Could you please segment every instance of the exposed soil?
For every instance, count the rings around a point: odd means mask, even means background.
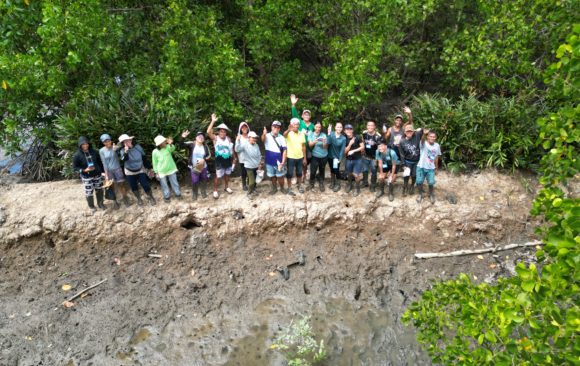
[[[474,175],[454,176],[443,174],[438,177],[437,202],[417,204],[414,197],[403,198],[398,190],[394,203],[365,191],[357,200],[345,194],[311,192],[292,198],[282,195],[268,196],[265,182],[259,200],[249,201],[234,182],[235,194],[193,203],[188,199],[149,206],[89,213],[79,183],[71,181],[36,184],[5,183],[0,189],[0,294],[0,365],[284,365],[282,357],[268,348],[275,334],[299,315],[311,315],[315,332],[325,341],[329,355],[327,365],[405,365],[430,364],[414,340],[413,330],[400,324],[400,315],[434,280],[451,278],[462,272],[471,274],[475,281],[488,281],[512,273],[515,259],[533,260],[533,248],[483,255],[414,261],[415,252],[441,252],[534,240],[529,210],[535,184],[530,178],[503,176],[492,171]],[[284,280],[275,267],[295,262],[299,250],[305,252],[306,264],[289,267],[290,279]],[[71,295],[103,279],[108,280],[65,308],[62,304]],[[445,197],[454,194],[458,204],[450,204]],[[72,290],[64,291],[62,285],[70,285]]]

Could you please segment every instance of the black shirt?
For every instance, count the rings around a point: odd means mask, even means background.
[[[420,157],[420,145],[421,139],[423,135],[423,131],[421,128],[419,131],[415,131],[413,135],[410,139],[403,137],[400,142],[399,148],[400,154],[402,160],[418,161]]]
[[[349,151],[354,150],[359,148],[362,140],[361,140],[359,136],[355,135],[353,135],[350,139],[347,135],[346,140],[346,146],[348,146],[349,145],[351,140],[354,139],[354,142],[351,147]],[[362,158],[362,154],[361,151],[358,151],[351,155],[347,154],[346,159],[351,160],[357,160]]]
[[[382,139],[381,135],[375,131],[376,132],[372,135],[366,132],[361,136],[363,136],[364,144],[365,157],[369,159],[373,159],[375,158],[377,149],[379,144]]]

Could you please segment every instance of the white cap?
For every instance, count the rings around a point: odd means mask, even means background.
[[[250,131],[248,134],[248,137],[257,138],[258,136],[254,131]]]
[[[290,120],[290,124],[300,124],[300,120],[297,118],[293,118]]]

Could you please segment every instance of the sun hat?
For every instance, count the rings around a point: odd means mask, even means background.
[[[100,137],[100,141],[104,143],[107,140],[112,140],[110,135],[108,134],[102,134]]]
[[[154,140],[155,145],[158,146],[165,142],[166,140],[166,138],[161,135],[159,135],[155,137]]]
[[[128,136],[127,134],[123,134],[118,138],[119,142],[122,142],[126,140],[131,140],[135,137],[133,136]]]
[[[276,120],[277,121],[273,121],[272,124],[272,126],[276,126],[281,127],[282,125],[282,123]]]
[[[404,132],[410,131],[414,131],[414,127],[411,125],[407,125],[406,127],[405,125]]]
[[[353,129],[353,126],[350,124],[346,124],[344,128],[345,130],[348,129]]]
[[[395,117],[395,119],[399,118],[399,119],[403,120],[403,116],[399,114],[398,113]]]
[[[300,122],[301,121],[297,118],[293,118],[290,120],[290,124],[299,124]]]
[[[248,137],[255,138],[259,137],[258,136],[254,131],[250,131],[248,134]]]
[[[227,126],[225,123],[222,123],[215,128],[217,129],[223,129],[229,131],[231,131]]]

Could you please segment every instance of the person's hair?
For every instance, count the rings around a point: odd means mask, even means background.
[[[437,135],[436,131],[432,130],[429,130],[428,135],[434,134],[433,135],[437,136]]]
[[[314,126],[319,125],[321,125],[322,128],[322,123],[320,121],[316,121],[314,124]]]
[[[376,122],[374,121],[371,120],[367,121],[367,125],[369,123],[373,123],[376,127]]]

